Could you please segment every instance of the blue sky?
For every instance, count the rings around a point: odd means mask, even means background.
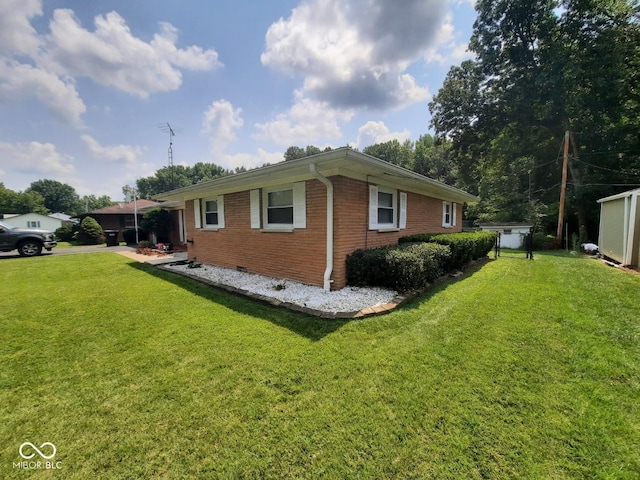
[[[466,49],[475,15],[472,0],[183,0],[118,0],[102,1],[68,0],[1,0],[0,5],[0,183],[19,192],[38,179],[54,179],[73,186],[80,195],[108,195],[114,200],[123,200],[122,188],[168,164],[169,135],[160,126],[170,123],[176,134],[173,140],[173,164],[215,163],[226,168],[249,167],[281,161],[287,146],[351,146],[359,148],[397,138],[414,140],[429,130],[428,103],[440,87],[449,67],[470,57]]]

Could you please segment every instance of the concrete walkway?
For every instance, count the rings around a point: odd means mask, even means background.
[[[161,256],[157,255],[145,255],[136,253],[135,249],[127,251],[121,250],[114,252],[141,263],[148,263],[154,265],[158,265],[187,260],[187,252],[181,251],[175,252]]]

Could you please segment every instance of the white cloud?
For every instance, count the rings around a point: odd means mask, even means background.
[[[467,50],[468,46],[467,42],[457,43],[457,34],[453,22],[453,16],[450,11],[446,16],[444,21],[437,32],[435,44],[426,51],[425,59],[428,63],[436,63],[440,65],[447,65],[459,63],[465,59],[472,58],[473,54]]]
[[[134,164],[139,156],[147,149],[143,147],[119,144],[120,145],[103,146],[96,140],[89,135],[82,135],[81,138],[90,152],[95,158],[100,159],[107,160],[108,162]]]
[[[210,143],[212,156],[221,155],[229,144],[236,139],[236,135],[235,130],[241,127],[244,123],[241,114],[242,110],[234,107],[229,101],[222,99],[223,100],[214,101],[204,113],[201,133],[206,135]]]
[[[358,136],[356,144],[356,148],[362,148],[379,143],[384,143],[396,139],[401,143],[410,138],[410,132],[406,129],[400,132],[391,132],[389,128],[381,121],[369,121],[359,128],[358,132]]]
[[[419,87],[406,70],[409,65],[421,59],[432,45],[445,12],[445,4],[439,0],[407,0],[400,5],[384,0],[310,0],[295,8],[287,20],[281,19],[270,27],[266,35],[266,48],[261,58],[263,64],[292,75],[304,78],[303,95],[326,102],[333,108],[371,108],[384,110],[402,107],[429,98],[427,88]]]
[[[73,174],[75,170],[72,157],[58,152],[55,145],[48,143],[42,143],[34,141],[27,143],[21,143],[13,144],[4,142],[0,142],[0,166],[5,165],[13,171],[30,174],[34,176],[43,175],[53,175],[57,176]]]
[[[349,121],[353,115],[353,111],[332,109],[327,102],[318,101],[303,97],[301,92],[295,92],[295,103],[287,112],[277,115],[275,119],[269,122],[256,124],[257,133],[255,137],[260,140],[271,141],[279,145],[287,146],[305,144],[311,144],[332,139],[341,139],[342,133],[337,121]]]
[[[87,108],[79,96],[74,84],[70,81],[64,81],[57,76],[46,71],[26,64],[22,64],[9,60],[0,59],[0,101],[9,103],[34,96],[42,103],[56,116],[62,120],[78,127],[82,126],[81,116]]]
[[[124,19],[116,11],[95,17],[95,32],[90,32],[81,26],[70,9],[56,9],[53,14],[45,52],[38,60],[42,66],[60,75],[84,76],[104,85],[114,87],[142,98],[148,97],[151,93],[174,90],[180,87],[183,78],[178,67],[195,70],[206,70],[221,66],[216,52],[193,46],[179,50],[175,45],[177,38],[177,29],[167,23],[161,24],[161,30],[149,44],[132,35]]]
[[[0,3],[0,52],[9,55],[23,54],[32,55],[36,53],[40,43],[40,41],[35,30],[30,23],[31,18],[42,14],[42,6],[40,0],[2,0]]]

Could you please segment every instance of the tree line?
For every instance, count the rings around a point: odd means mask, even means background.
[[[570,134],[566,211],[571,229],[587,228],[590,238],[595,238],[599,215],[597,199],[640,186],[640,19],[638,2],[629,0],[477,0],[477,15],[469,47],[476,57],[451,68],[442,86],[429,105],[432,116],[431,125],[439,138],[450,142],[451,159],[457,170],[456,185],[478,195],[483,199],[469,210],[470,216],[484,220],[530,220],[552,233],[557,222],[564,155],[563,142],[566,132]]]
[[[73,217],[86,212],[115,204],[108,196],[87,195],[80,197],[72,186],[51,179],[41,179],[31,183],[25,191],[14,191],[5,187],[3,183],[0,183],[0,214],[6,214],[11,213],[15,214],[36,213],[42,214],[57,213],[64,213]]]

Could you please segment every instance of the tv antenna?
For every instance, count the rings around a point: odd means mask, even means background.
[[[174,189],[174,184],[173,153],[172,144],[173,144],[172,140],[175,135],[175,131],[167,121],[166,123],[160,124],[159,127],[162,131],[169,134],[168,160],[168,165],[170,172],[170,178],[171,186],[170,184],[171,189]]]

